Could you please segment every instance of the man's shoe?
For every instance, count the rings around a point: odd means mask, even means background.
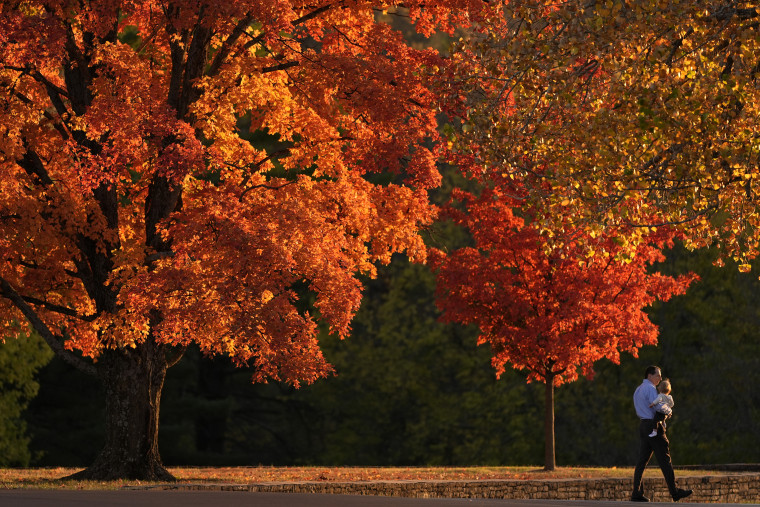
[[[650,500],[642,494],[635,494],[631,496],[631,501],[636,502],[649,502]]]
[[[690,489],[686,490],[682,489],[677,489],[675,493],[675,494],[672,495],[673,501],[676,502],[691,495],[694,491]]]

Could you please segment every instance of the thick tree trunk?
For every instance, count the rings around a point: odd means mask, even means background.
[[[553,375],[547,375],[545,378],[546,382],[545,397],[545,465],[544,470],[548,471],[552,471],[556,469],[555,448],[554,417],[554,396]]]
[[[107,350],[101,355],[96,366],[106,394],[106,439],[104,447],[89,468],[71,476],[75,479],[104,480],[126,479],[160,481],[173,481],[174,477],[162,465],[158,448],[159,413],[160,399],[168,365],[164,346],[156,345],[152,338],[132,349]]]

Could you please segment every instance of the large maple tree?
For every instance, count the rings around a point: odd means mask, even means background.
[[[459,83],[466,83],[469,106],[464,116],[461,149],[471,151],[485,167],[526,184],[527,197],[539,210],[538,226],[545,229],[561,228],[570,216],[574,226],[597,233],[609,226],[630,226],[624,239],[630,252],[646,237],[646,226],[670,224],[682,230],[687,245],[694,248],[714,244],[740,263],[740,270],[749,271],[749,261],[759,253],[760,139],[757,124],[760,90],[758,83],[760,35],[760,6],[754,1],[696,0],[692,1],[630,0],[584,1],[512,0],[493,3],[493,16],[475,36],[463,41],[456,56],[460,63]]]
[[[493,352],[492,362],[498,376],[509,366],[526,371],[528,381],[545,382],[545,469],[555,469],[554,414],[554,388],[582,376],[593,377],[593,364],[604,357],[618,364],[621,351],[636,355],[640,346],[657,344],[657,329],[643,309],[657,300],[664,301],[685,291],[696,276],[684,275],[676,278],[649,271],[651,264],[664,259],[661,249],[671,241],[672,233],[663,229],[649,233],[632,257],[622,258],[618,236],[583,237],[585,231],[566,228],[560,249],[551,247],[526,217],[527,212],[519,207],[525,202],[507,193],[491,187],[478,196],[455,190],[454,196],[461,210],[452,207],[449,212],[453,219],[471,232],[475,245],[446,253],[434,249],[431,254],[432,264],[438,272],[437,299],[445,320],[480,326],[479,344],[489,344]],[[589,248],[596,249],[590,256]]]
[[[426,191],[438,184],[435,107],[428,83],[434,67],[445,64],[434,50],[413,50],[387,25],[375,22],[375,4],[362,0],[350,1],[70,0],[1,2],[0,25],[0,335],[8,335],[27,322],[57,354],[104,383],[107,435],[102,452],[80,477],[171,479],[161,462],[157,442],[160,396],[166,371],[193,341],[207,354],[221,354],[255,369],[254,379],[309,383],[331,371],[316,342],[318,322],[344,338],[362,296],[358,274],[373,274],[375,262],[387,262],[396,251],[421,261],[427,253],[417,231],[435,216]],[[419,31],[448,30],[465,22],[466,2],[443,1],[404,2]]]

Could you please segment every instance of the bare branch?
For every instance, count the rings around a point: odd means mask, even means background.
[[[262,33],[254,37],[249,34],[245,33],[251,38],[243,47],[243,49],[246,50],[260,43],[264,38],[265,33]]]

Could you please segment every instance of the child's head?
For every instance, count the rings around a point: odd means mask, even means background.
[[[657,388],[658,392],[662,394],[669,394],[671,391],[671,385],[669,379],[664,379],[658,384]]]

